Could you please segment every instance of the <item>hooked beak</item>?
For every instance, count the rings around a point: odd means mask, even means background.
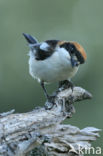
[[[75,67],[79,65],[79,62],[72,57],[71,58],[71,63],[72,67]]]
[[[39,42],[35,39],[35,38],[28,34],[23,33],[23,35],[29,44],[35,44]]]

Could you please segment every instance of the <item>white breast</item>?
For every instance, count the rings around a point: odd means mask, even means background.
[[[63,48],[59,48],[59,46],[54,53],[53,54],[53,55],[44,60],[40,61],[41,60],[35,60],[35,58],[32,52],[30,51],[29,67],[29,71],[32,76],[33,77],[39,80],[43,80],[45,82],[52,82],[65,80],[69,79],[75,75],[78,69],[78,67],[74,67],[74,69],[71,65],[70,56],[68,52]]]

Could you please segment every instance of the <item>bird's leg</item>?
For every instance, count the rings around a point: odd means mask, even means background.
[[[46,89],[44,85],[44,83],[45,82],[41,81],[41,87],[43,88],[45,96],[46,96],[47,100],[46,105],[45,103],[45,108],[48,109],[52,109],[55,104],[54,99],[55,101],[55,95],[53,96],[49,96]]]
[[[73,92],[73,87],[74,87],[73,83],[69,80],[63,80],[65,81],[60,81],[59,84],[59,88],[68,89],[66,88],[71,88]]]
[[[72,92],[73,92],[74,85],[72,81],[68,80],[70,88],[71,88]]]
[[[49,96],[46,89],[44,85],[44,82],[42,80],[41,83],[40,83],[43,90],[46,98],[49,99]]]

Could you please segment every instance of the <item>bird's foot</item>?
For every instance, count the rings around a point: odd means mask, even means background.
[[[68,80],[63,81],[59,82],[59,87],[60,91],[66,89],[71,88],[71,89],[73,93],[73,90],[74,86],[72,82]]]
[[[54,105],[56,105],[55,101],[55,97],[57,96],[54,95],[52,96],[48,96],[47,100],[45,104],[45,109],[49,109],[49,110],[53,108]]]

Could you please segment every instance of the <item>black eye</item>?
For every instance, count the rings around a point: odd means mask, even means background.
[[[70,49],[70,51],[73,55],[75,51],[74,47],[71,46]]]
[[[75,52],[74,51],[73,47],[72,49],[71,47],[71,53]]]

